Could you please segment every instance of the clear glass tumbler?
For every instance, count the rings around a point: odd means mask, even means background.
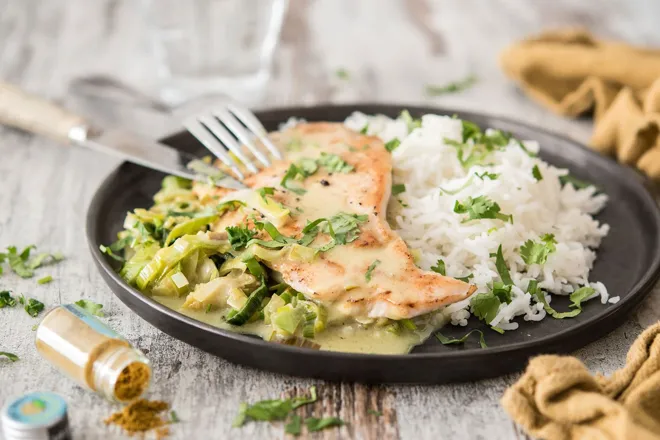
[[[288,2],[283,0],[142,0],[144,15],[157,64],[157,72],[160,79],[160,98],[169,105],[177,105],[198,97],[211,94],[222,94],[246,104],[255,104],[261,101],[269,78],[273,54],[277,45]]]

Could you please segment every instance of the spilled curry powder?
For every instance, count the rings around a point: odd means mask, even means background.
[[[149,431],[153,430],[157,439],[163,438],[169,435],[169,421],[161,414],[169,408],[169,404],[162,401],[151,401],[144,399],[140,399],[134,401],[125,407],[119,412],[113,414],[103,421],[107,425],[113,424],[118,426],[122,429],[130,436],[137,434],[145,434]]]
[[[148,366],[139,362],[134,362],[123,369],[117,379],[114,390],[114,394],[117,399],[122,402],[127,402],[140,397],[149,385],[151,372]]]

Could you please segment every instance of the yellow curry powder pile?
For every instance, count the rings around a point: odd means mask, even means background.
[[[150,378],[150,370],[148,366],[138,361],[127,366],[120,374],[117,380],[114,391],[115,396],[119,401],[128,402],[141,396],[149,384]]]
[[[162,401],[149,401],[145,399],[139,399],[129,404],[121,411],[113,414],[104,421],[106,425],[113,424],[117,425],[123,429],[128,435],[141,434],[145,434],[149,431],[154,430],[157,440],[169,435],[168,420],[160,414],[169,409],[169,404]]]

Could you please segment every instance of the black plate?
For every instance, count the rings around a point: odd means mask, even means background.
[[[105,280],[120,299],[146,321],[174,337],[233,362],[280,373],[326,379],[382,383],[439,383],[495,376],[523,368],[530,356],[540,353],[571,351],[597,339],[617,327],[652,288],[660,273],[660,212],[647,187],[646,181],[633,171],[570,140],[537,128],[501,118],[444,109],[408,107],[412,115],[419,116],[425,113],[454,114],[483,126],[511,131],[517,138],[538,140],[542,148],[541,157],[553,165],[568,168],[575,176],[598,185],[610,198],[607,206],[597,219],[612,226],[609,234],[603,241],[590,279],[603,281],[612,296],[620,295],[621,301],[613,305],[602,305],[597,299],[587,303],[582,314],[573,319],[556,320],[549,318],[537,323],[519,321],[519,330],[499,335],[473,320],[467,328],[481,328],[485,332],[488,348],[482,350],[473,341],[463,347],[442,345],[433,337],[407,355],[365,355],[311,350],[264,342],[260,339],[212,327],[167,308],[125,284],[113,269],[112,264],[98,250],[99,245],[112,242],[121,228],[126,212],[137,207],[148,207],[152,204],[151,196],[158,190],[163,174],[129,163],[124,163],[102,182],[89,208],[87,222],[88,241],[93,257]],[[341,121],[355,110],[370,114],[380,113],[396,116],[403,107],[390,105],[358,105],[279,109],[260,112],[258,117],[270,131],[278,128],[278,124],[293,116],[313,121]],[[167,144],[193,152],[199,151],[199,145],[186,131],[163,140]],[[444,328],[443,335],[454,336],[464,335],[466,328]],[[564,311],[569,303],[563,298],[555,298],[552,305]]]

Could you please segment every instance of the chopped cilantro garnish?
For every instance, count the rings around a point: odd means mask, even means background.
[[[343,160],[342,158],[335,154],[331,154],[322,152],[320,156],[317,160],[317,163],[327,169],[328,172],[332,173],[336,172],[341,173],[348,173],[354,170],[354,167]]]
[[[574,188],[578,190],[587,188],[594,185],[586,181],[577,178],[569,174],[558,177],[562,185],[571,184]]]
[[[342,80],[348,80],[349,78],[349,74],[347,70],[343,68],[338,68],[335,73],[338,78]]]
[[[442,259],[438,259],[436,263],[436,266],[432,266],[431,269],[434,272],[438,273],[442,275],[446,275],[445,263]]]
[[[545,293],[538,286],[538,282],[535,280],[531,280],[528,285],[527,291],[538,301],[542,303],[545,311],[555,319],[562,319],[574,317],[581,313],[581,302],[595,293],[593,288],[586,286],[578,289],[569,296],[569,297],[572,302],[571,306],[576,308],[567,312],[559,312],[557,311],[549,305],[545,297]]]
[[[205,313],[207,313],[211,312],[212,308],[212,304],[207,304],[205,309]]]
[[[299,195],[305,194],[306,190],[302,188],[291,186],[289,181],[300,177],[300,181],[301,180],[309,176],[306,170],[301,167],[297,165],[292,163],[283,177],[280,183],[281,186],[285,188],[290,190]]]
[[[397,138],[395,138],[385,143],[385,149],[389,152],[391,152],[398,148],[401,143],[401,141]]]
[[[38,280],[37,279],[37,283],[41,285],[49,283],[53,281],[53,277],[49,275],[43,277]]]
[[[89,300],[82,299],[75,302],[75,304],[94,316],[103,317],[105,316],[101,310],[104,306]]]
[[[553,234],[546,234],[541,237],[541,242],[536,242],[530,239],[523,244],[520,249],[520,254],[524,262],[529,265],[534,264],[543,264],[547,261],[548,255],[556,250],[556,241]]]
[[[302,420],[300,416],[296,414],[291,416],[289,422],[285,426],[285,433],[295,436],[301,435],[302,429]]]
[[[512,300],[511,292],[512,286],[511,284],[505,284],[501,282],[497,281],[493,283],[492,289],[492,293],[499,299],[501,303],[505,303],[509,304]]]
[[[379,417],[383,415],[384,414],[380,411],[372,409],[368,409],[367,412],[368,414],[373,415],[377,417]]]
[[[239,409],[239,413],[235,419],[232,426],[239,427],[243,425],[248,419],[264,421],[284,420],[292,410],[307,404],[316,402],[317,398],[316,387],[310,387],[310,396],[296,397],[288,399],[275,399],[259,401],[251,405],[242,403]]]
[[[1,291],[0,294],[0,308],[2,308],[6,306],[9,307],[14,307],[16,304],[16,299],[11,296],[10,291]]]
[[[497,316],[501,303],[498,297],[492,292],[481,293],[473,297],[470,302],[472,313],[478,318],[488,323],[489,323]]]
[[[422,127],[421,126],[421,119],[414,119],[411,115],[408,110],[403,110],[400,115],[400,118],[406,123],[408,130],[409,133],[413,131],[414,129]]]
[[[513,222],[513,216],[500,213],[501,208],[497,203],[485,196],[479,196],[475,198],[469,197],[462,202],[456,200],[454,208],[454,212],[460,214],[468,214],[468,217],[465,221],[480,219],[500,219],[498,220]]]
[[[18,275],[23,278],[31,278],[34,274],[34,270],[27,265],[27,261],[29,257],[31,249],[33,249],[34,245],[26,247],[20,254],[15,246],[9,246],[7,249],[7,259],[12,270]]]
[[[180,420],[177,414],[173,409],[171,412],[170,410],[170,416],[169,423],[179,423],[180,421]]]
[[[341,212],[328,219],[325,225],[324,232],[329,233],[335,243],[342,245],[355,241],[359,234],[359,225],[367,221],[369,216],[365,215],[352,214]]]
[[[449,195],[455,195],[457,194],[472,184],[473,178],[473,176],[470,176],[467,180],[466,182],[465,182],[459,187],[453,190],[443,189],[445,188],[440,187],[440,195],[444,194]]]
[[[455,277],[455,279],[459,280],[467,283],[467,282],[474,277],[472,273],[471,273],[464,277]]]
[[[273,195],[275,190],[273,187],[265,187],[257,189],[257,192],[265,202],[267,202],[266,195]]]
[[[496,259],[495,265],[498,273],[502,281],[506,285],[512,285],[513,283],[509,270],[504,259],[502,249],[502,245],[499,245],[497,252],[495,257]]]
[[[470,121],[463,120],[461,121],[462,127],[462,136],[463,142],[467,142],[468,140],[476,137],[481,134],[481,130],[478,125]]]
[[[543,177],[539,169],[538,165],[534,165],[534,166],[532,169],[532,174],[534,178],[538,181],[540,181],[544,178]]]
[[[396,196],[406,191],[406,189],[405,184],[395,184],[393,185],[392,186],[392,195]]]
[[[374,270],[381,262],[380,260],[376,259],[368,268],[365,274],[365,280],[368,282],[370,282],[372,277],[372,274]]]
[[[457,338],[450,338],[446,337],[440,333],[435,334],[436,338],[444,345],[458,344],[462,344],[474,333],[479,333],[479,341],[481,348],[488,348],[485,341],[483,331],[476,329],[470,331],[460,338],[456,339]]]
[[[365,126],[361,129],[359,133],[364,135],[368,134],[368,132],[369,124],[365,124]]]
[[[246,247],[249,241],[253,238],[256,233],[256,231],[248,229],[247,227],[234,226],[230,226],[225,229],[228,235],[228,239],[230,244],[234,250],[240,250]]]
[[[478,79],[475,75],[472,74],[463,79],[440,86],[434,85],[426,85],[426,91],[427,95],[432,96],[438,96],[446,94],[457,93],[465,90],[470,88],[476,83]]]
[[[340,419],[336,417],[326,417],[321,419],[313,417],[305,418],[305,424],[309,432],[316,432],[331,427],[339,426],[343,426],[344,422]]]
[[[19,357],[13,353],[5,352],[0,351],[0,356],[2,356],[6,357],[9,361],[14,362],[18,361],[19,359]]]
[[[482,180],[485,180],[486,178],[492,180],[496,180],[499,176],[499,174],[493,173],[487,172],[489,171],[484,171],[484,172],[480,174],[475,172],[475,175]]]
[[[44,308],[44,304],[37,300],[32,298],[26,299],[24,295],[19,295],[19,303],[24,306],[25,311],[32,317],[36,317]]]
[[[302,171],[305,177],[312,175],[318,171],[318,167],[317,162],[312,159],[306,158],[301,158],[296,164]]]

